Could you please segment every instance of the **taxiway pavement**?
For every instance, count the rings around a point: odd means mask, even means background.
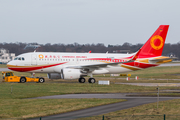
[[[51,119],[56,120],[60,120],[58,119],[65,120],[74,119],[78,118],[91,116],[102,115],[107,113],[112,112],[119,110],[127,109],[133,107],[135,107],[141,105],[150,103],[157,102],[157,97],[129,97],[125,95],[129,95],[126,93],[116,93],[114,94],[75,94],[61,95],[47,96],[43,97],[29,98],[32,99],[54,99],[71,98],[92,98],[108,98],[121,99],[125,99],[128,101],[116,103],[105,105],[90,108],[74,111],[65,113],[54,115],[43,117],[42,118],[43,120],[47,120]],[[180,97],[159,97],[159,101],[162,101],[174,99],[180,99]],[[39,118],[34,118],[30,120],[39,120]]]
[[[0,68],[0,71],[12,71],[10,69],[6,68]]]
[[[164,66],[180,66],[180,63],[165,63],[167,64],[163,64],[159,65],[159,67]]]
[[[180,85],[180,83],[115,83],[117,84],[121,84],[130,85],[143,86],[170,86],[179,87]],[[178,80],[180,80],[179,78]]]

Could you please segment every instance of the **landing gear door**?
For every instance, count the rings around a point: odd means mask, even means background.
[[[31,57],[31,65],[37,65],[37,58],[36,54],[32,54]]]

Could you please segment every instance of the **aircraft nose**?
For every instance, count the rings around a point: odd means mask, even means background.
[[[9,67],[11,64],[11,62],[8,62],[6,66]]]
[[[14,65],[12,61],[11,61],[7,63],[7,67],[9,68],[10,66]]]

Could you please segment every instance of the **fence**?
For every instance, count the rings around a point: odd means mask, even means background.
[[[71,119],[80,120],[180,120],[180,115],[169,115],[163,114],[165,115],[128,115],[112,116],[104,116],[106,115],[98,116],[77,116],[61,117],[57,117],[59,116],[55,117],[51,116],[46,117],[42,117],[29,119],[30,120],[51,120],[49,119],[56,120],[67,120]],[[27,120],[24,118],[3,118],[3,120]]]

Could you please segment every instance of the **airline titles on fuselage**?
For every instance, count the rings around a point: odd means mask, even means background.
[[[87,58],[87,56],[67,56],[53,55],[44,55],[40,54],[39,57],[41,59],[45,58],[49,59],[54,58],[54,59],[63,58]]]
[[[82,59],[87,60],[93,61],[92,60],[98,61],[102,61],[115,62],[124,62],[130,59],[115,59],[114,57],[100,58],[89,58],[86,56],[67,56],[53,55],[45,55],[39,54],[39,58],[40,60],[47,59],[80,59],[84,60]]]

